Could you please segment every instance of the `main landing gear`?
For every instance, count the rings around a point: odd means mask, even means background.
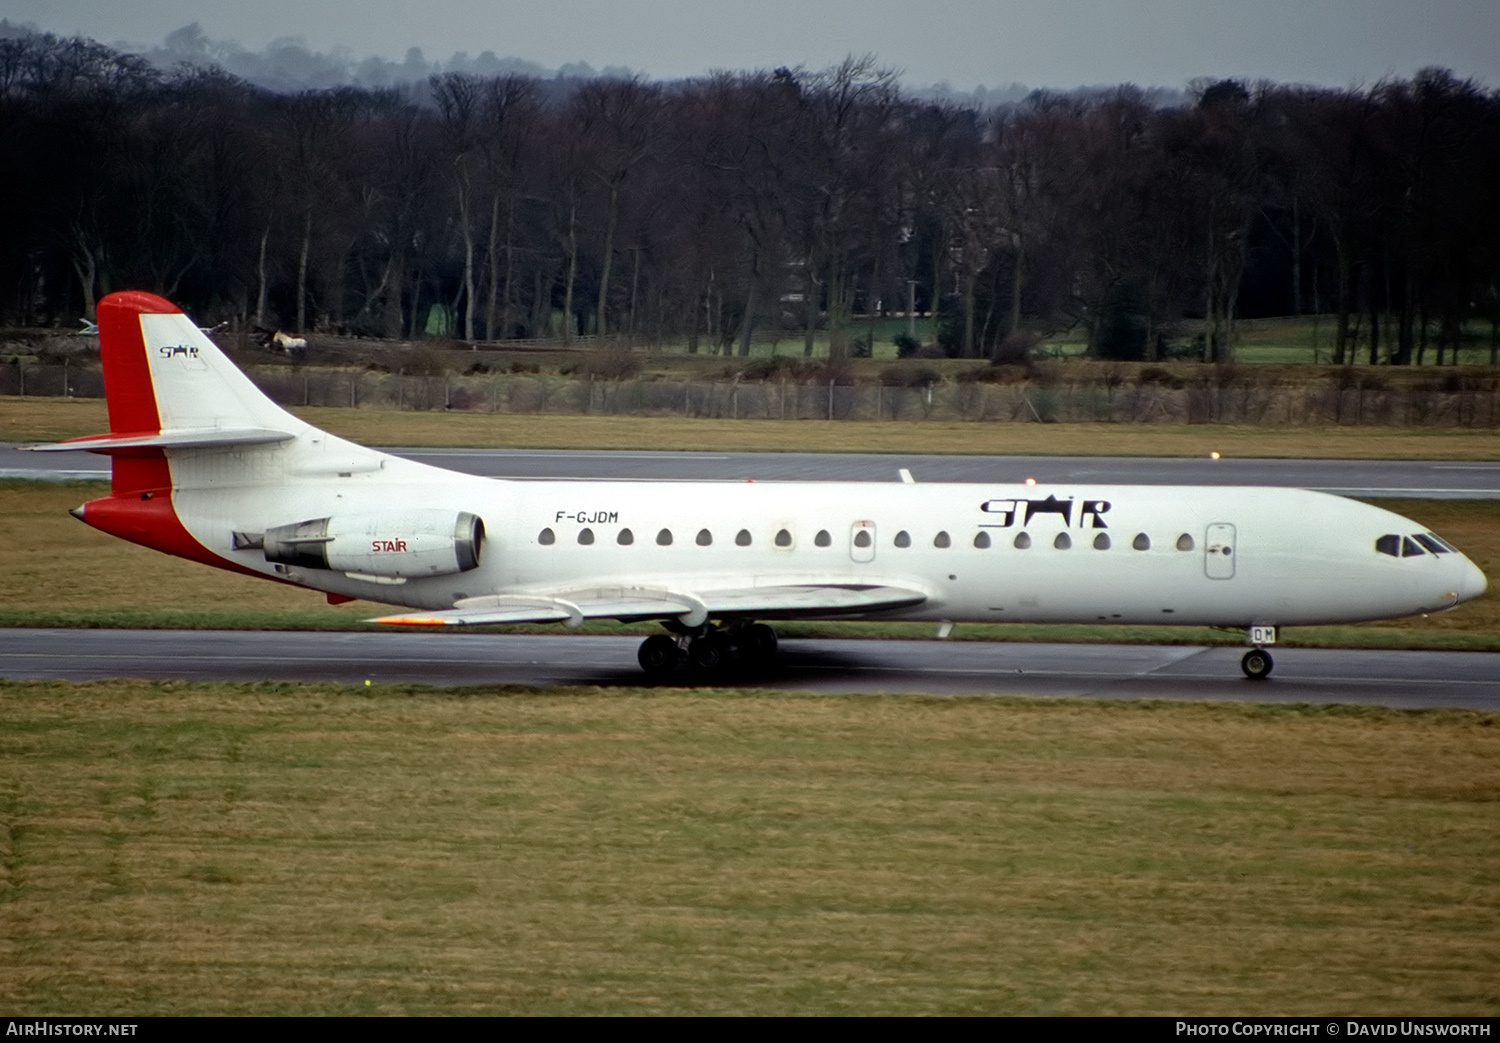
[[[681,666],[685,666],[693,673],[706,676],[736,672],[749,673],[767,669],[775,660],[778,640],[774,629],[763,623],[737,623],[723,630],[710,623],[698,628],[682,627],[678,624],[665,624],[673,633],[652,636],[644,641],[638,650],[638,663],[649,677],[659,680],[670,676]]]
[[[1274,666],[1273,658],[1263,645],[1274,644],[1277,638],[1277,626],[1256,625],[1248,628],[1247,637],[1251,644],[1256,646],[1244,655],[1241,662],[1241,667],[1246,677],[1252,680],[1265,680],[1270,674]]]

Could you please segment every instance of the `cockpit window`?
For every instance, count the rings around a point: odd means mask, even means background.
[[[1433,540],[1448,551],[1454,553],[1459,553],[1456,547],[1433,532],[1428,532],[1425,535]]]
[[[1380,537],[1375,541],[1375,551],[1394,557],[1399,557],[1400,543],[1400,536],[1393,534],[1388,534]]]
[[[1412,537],[1427,550],[1435,555],[1448,553],[1449,551],[1440,541],[1430,534],[1416,534]]]
[[[1409,537],[1404,537],[1402,541],[1401,554],[1402,558],[1420,556],[1425,553],[1422,549],[1414,540]]]

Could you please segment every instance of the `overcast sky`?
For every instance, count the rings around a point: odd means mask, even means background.
[[[409,46],[421,47],[428,61],[488,50],[552,67],[583,60],[595,67],[623,65],[657,79],[785,65],[822,69],[849,54],[873,53],[884,66],[902,70],[907,85],[997,86],[1068,87],[1129,82],[1179,88],[1194,77],[1230,77],[1339,86],[1365,85],[1435,64],[1500,88],[1500,0],[900,0],[355,0],[0,0],[0,15],[58,33],[87,35],[105,42],[159,43],[167,33],[196,20],[210,38],[259,50],[277,37],[301,37],[313,51],[347,48],[357,57],[401,58]]]

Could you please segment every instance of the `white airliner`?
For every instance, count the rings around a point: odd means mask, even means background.
[[[110,432],[37,448],[92,451],[112,456],[112,492],[71,512],[92,527],[144,546],[228,570],[320,590],[334,603],[360,598],[412,608],[378,622],[407,626],[557,622],[576,627],[586,619],[659,620],[666,631],[643,642],[638,659],[648,674],[665,675],[683,664],[708,672],[732,662],[762,666],[775,655],[776,635],[766,620],[875,618],[908,620],[1207,625],[1245,630],[1250,648],[1241,665],[1251,679],[1268,676],[1277,627],[1393,618],[1448,609],[1483,593],[1487,578],[1462,553],[1414,521],[1369,505],[1317,492],[1269,488],[877,483],[516,482],[463,475],[384,454],[327,434],[272,404],[175,305],[148,292],[111,293],[97,306]]]

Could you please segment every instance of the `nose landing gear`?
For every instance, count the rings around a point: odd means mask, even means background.
[[[1270,653],[1262,646],[1276,643],[1279,629],[1274,626],[1256,625],[1248,628],[1247,637],[1250,643],[1255,646],[1242,657],[1241,667],[1246,677],[1252,680],[1263,680],[1269,676],[1274,666],[1274,661]]]
[[[1246,653],[1241,662],[1241,667],[1246,677],[1252,680],[1263,680],[1268,677],[1274,667],[1274,661],[1270,654],[1263,649],[1256,648]]]

